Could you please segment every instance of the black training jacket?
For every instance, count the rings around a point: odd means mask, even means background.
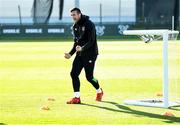
[[[98,49],[96,35],[96,31],[94,23],[90,21],[88,16],[82,15],[80,20],[76,23],[73,26],[74,42],[74,43],[73,47],[69,53],[69,54],[73,55],[76,51],[76,46],[78,45],[82,47],[82,51],[80,52],[75,53],[80,56],[93,56],[98,55]]]

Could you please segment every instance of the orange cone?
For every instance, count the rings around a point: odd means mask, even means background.
[[[162,115],[165,116],[173,117],[175,115],[171,112],[166,112]]]
[[[41,110],[46,110],[47,111],[51,109],[47,106],[43,106],[42,108],[41,106]]]
[[[50,97],[46,100],[51,101],[55,101],[55,98]]]
[[[163,94],[161,93],[157,93],[156,96],[161,96],[162,98]]]

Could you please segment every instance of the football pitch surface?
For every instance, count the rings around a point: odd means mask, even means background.
[[[72,46],[73,42],[32,42],[1,42],[0,45],[0,123],[10,125],[16,124],[21,125],[43,124],[47,125],[70,124],[81,124],[85,125],[98,124],[98,125],[105,124],[126,124],[139,124],[137,125],[154,124],[160,125],[167,124],[180,124],[180,108],[178,107],[170,109],[152,108],[147,107],[129,106],[123,104],[123,101],[127,99],[156,98],[158,93],[162,91],[162,45],[160,42],[156,42],[148,44],[136,41],[132,42],[120,42],[116,41],[112,42],[99,42],[100,55],[98,57],[95,70],[95,76],[104,90],[105,94],[102,102],[96,102],[95,99],[96,92],[90,83],[87,82],[83,70],[80,76],[81,82],[81,96],[82,104],[74,105],[67,105],[66,103],[73,95],[70,74],[71,67],[74,56],[69,60],[64,59],[64,53],[69,51]],[[178,60],[178,64],[176,68],[180,71],[180,49],[177,50]],[[163,116],[164,112],[171,112],[176,116],[172,117]],[[51,110],[41,110],[41,106],[48,106]],[[56,101],[48,101],[47,98],[54,98]],[[180,74],[178,74],[178,78],[180,81]]]

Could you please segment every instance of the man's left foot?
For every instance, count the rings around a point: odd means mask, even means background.
[[[97,101],[102,101],[103,93],[104,95],[102,88],[100,93],[97,93],[96,100]]]
[[[73,98],[69,101],[67,101],[67,104],[80,104],[81,102],[80,96],[79,98],[75,97]]]

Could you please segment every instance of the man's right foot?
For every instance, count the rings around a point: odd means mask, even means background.
[[[80,104],[81,102],[80,98],[75,97],[73,98],[69,101],[67,101],[67,104]]]

